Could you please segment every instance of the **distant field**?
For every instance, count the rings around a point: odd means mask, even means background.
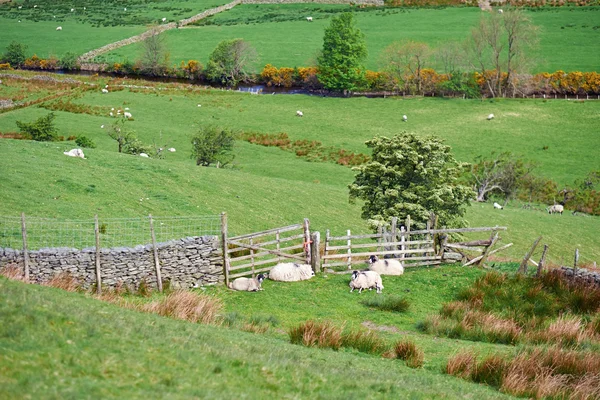
[[[294,5],[240,5],[228,11],[207,19],[204,26],[183,28],[165,33],[167,46],[174,64],[178,64],[181,60],[196,59],[206,64],[209,54],[222,39],[242,38],[248,41],[257,49],[260,57],[255,70],[260,71],[265,64],[270,63],[276,66],[305,66],[314,64],[318,53],[322,49],[323,29],[329,25],[329,18],[336,12],[351,10],[346,6],[298,4]],[[357,12],[358,27],[365,33],[369,55],[365,66],[376,71],[381,68],[379,60],[383,49],[392,42],[407,39],[426,42],[433,47],[440,47],[451,41],[462,41],[467,39],[471,28],[475,26],[482,12],[477,8],[417,9],[390,8],[382,9],[367,9]],[[539,48],[535,54],[537,64],[531,68],[533,72],[564,70],[597,71],[600,67],[600,7],[571,7],[538,9],[527,12],[533,23],[541,27]],[[140,57],[140,44],[134,44],[111,52],[102,58],[112,61],[128,59],[132,61]],[[315,22],[309,23],[304,18],[310,14]]]
[[[295,223],[308,216],[315,229],[343,233],[347,229],[357,232],[367,232],[366,224],[360,218],[360,204],[348,204],[348,187],[355,173],[349,168],[327,163],[308,162],[278,148],[267,148],[242,142],[236,144],[234,169],[198,168],[190,158],[190,138],[198,125],[215,124],[249,132],[272,133],[286,132],[292,140],[318,140],[329,146],[366,153],[365,141],[377,135],[392,135],[404,130],[421,134],[434,134],[446,139],[459,161],[471,161],[478,155],[489,155],[491,151],[509,151],[538,164],[537,173],[556,180],[562,185],[571,184],[598,166],[597,151],[600,141],[593,128],[600,123],[600,102],[513,100],[490,102],[438,99],[345,99],[298,95],[254,95],[215,90],[171,90],[135,94],[127,90],[102,94],[98,91],[87,92],[72,102],[102,107],[108,112],[111,107],[129,107],[134,117],[128,124],[144,142],[177,149],[176,153],[167,153],[164,160],[145,159],[116,153],[117,145],[105,132],[114,120],[109,117],[57,112],[56,123],[62,136],[84,135],[96,141],[98,149],[84,149],[87,160],[67,158],[61,153],[76,146],[71,142],[40,143],[0,139],[0,170],[4,171],[0,194],[1,214],[16,215],[23,211],[33,216],[62,218],[91,218],[95,212],[105,217],[136,217],[142,215],[186,215],[228,213],[231,233],[240,234]],[[475,204],[469,209],[467,218],[472,226],[507,225],[502,243],[516,243],[501,256],[520,259],[537,236],[542,235],[551,248],[550,261],[570,264],[575,248],[579,248],[584,262],[600,261],[600,242],[596,234],[600,229],[600,217],[549,215],[541,210],[525,210],[516,202],[499,213],[489,204]],[[37,107],[29,107],[0,114],[0,132],[17,131],[15,120],[30,121],[50,111]],[[117,83],[100,78],[85,78],[102,86]],[[3,87],[23,84],[3,77]],[[497,116],[492,122],[484,119],[491,111]],[[294,116],[297,109],[303,110],[304,118]],[[405,112],[409,118],[405,124],[400,119]],[[128,84],[145,84],[139,81],[126,80]]]
[[[17,1],[0,5],[0,53],[4,53],[6,45],[15,40],[28,46],[27,53],[31,55],[36,54],[42,58],[52,55],[61,58],[67,51],[81,54],[102,46],[144,32],[150,25],[162,23],[162,18],[166,18],[166,23],[175,21],[192,16],[210,8],[227,3],[227,0],[182,0],[165,2],[152,0],[146,1],[137,0],[124,2],[92,0],[79,0],[70,3],[47,0],[36,0],[36,3]],[[56,26],[61,26],[64,30],[56,31]]]

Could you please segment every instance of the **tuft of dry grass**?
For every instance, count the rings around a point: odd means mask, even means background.
[[[553,343],[560,344],[564,346],[570,346],[574,347],[591,338],[590,332],[586,330],[584,325],[579,317],[571,315],[562,315],[548,326],[547,329],[543,329],[538,331],[528,333],[528,339],[533,342]]]
[[[294,328],[290,329],[288,333],[292,344],[300,344],[309,347],[331,348],[337,350],[342,346],[342,337],[343,327],[337,327],[330,321],[318,322],[310,320]]]
[[[67,272],[62,272],[56,275],[55,275],[49,280],[41,284],[44,286],[48,286],[61,289],[66,291],[73,292],[80,290],[80,285],[77,279]]]
[[[8,279],[13,280],[20,281],[24,282],[25,281],[23,269],[22,267],[15,263],[9,263],[4,267],[0,269],[0,274]]]
[[[497,355],[492,355],[478,363],[476,359],[476,354],[469,352],[461,353],[449,359],[446,366],[446,373],[462,378],[484,383],[498,388],[502,391],[513,395],[540,398],[599,399],[600,395],[600,355],[596,352],[580,352],[572,350],[566,350],[556,346],[547,349],[535,348],[521,351],[511,359]]]
[[[195,323],[197,322],[207,324],[216,323],[223,310],[223,304],[221,300],[215,297],[182,290],[176,290],[160,300],[139,306],[140,311],[155,313],[163,316],[190,321]]]
[[[392,350],[395,358],[401,359],[406,361],[406,365],[412,368],[421,368],[424,363],[424,353],[414,342],[410,341],[400,341],[395,343]]]
[[[462,351],[449,359],[446,365],[445,373],[465,379],[470,377],[476,366],[477,358],[475,353],[468,351]]]

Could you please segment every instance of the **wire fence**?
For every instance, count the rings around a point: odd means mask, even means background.
[[[81,249],[95,246],[95,219],[65,220],[31,217],[25,216],[25,221],[28,249],[33,250],[62,247]],[[150,216],[135,218],[103,218],[98,221],[100,242],[101,248],[120,247],[131,247],[152,243],[150,224]],[[152,216],[153,225],[157,243],[192,236],[221,235],[221,215],[207,215],[209,216],[169,217]],[[0,248],[22,249],[23,245],[22,222],[21,217],[0,216]]]

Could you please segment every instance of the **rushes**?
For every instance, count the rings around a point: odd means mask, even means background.
[[[383,311],[402,312],[408,311],[410,304],[406,299],[395,296],[380,296],[368,298],[362,301],[365,306],[379,309]]]
[[[136,307],[139,311],[154,313],[172,318],[207,324],[216,323],[223,310],[222,301],[218,298],[202,294],[191,292],[178,290],[171,293],[162,299]]]

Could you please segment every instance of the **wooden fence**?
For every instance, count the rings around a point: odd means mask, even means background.
[[[280,262],[293,262],[305,264],[311,264],[311,240],[309,219],[304,219],[302,224],[292,225],[234,237],[228,237],[226,214],[222,214],[222,242],[224,263],[223,267],[226,285],[232,279],[244,276],[254,276],[260,273],[267,272],[276,264]]]
[[[499,231],[505,231],[507,227],[492,227],[445,229],[433,229],[428,226],[423,230],[411,230],[409,217],[406,224],[397,229],[396,224],[396,218],[392,220],[391,231],[387,232],[381,229],[375,234],[352,235],[350,229],[345,236],[331,236],[328,230],[326,234],[323,261],[323,268],[330,268],[344,266],[349,270],[358,264],[359,268],[366,267],[365,261],[372,255],[398,259],[406,267],[412,267],[424,265],[436,265],[461,261],[465,265],[482,265],[490,255],[509,247],[513,243],[494,249],[499,239]],[[491,232],[491,236],[486,239],[449,243],[449,238],[454,234],[478,233]]]

